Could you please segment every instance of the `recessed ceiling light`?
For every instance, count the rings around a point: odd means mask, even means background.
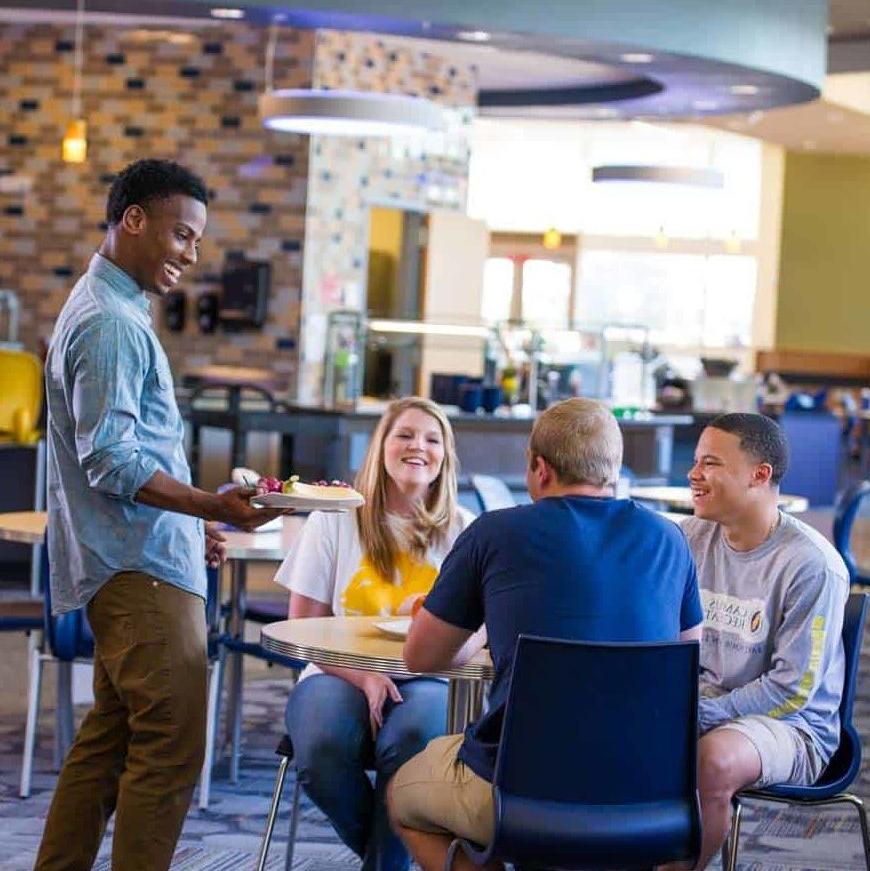
[[[457,38],[464,41],[482,43],[487,42],[491,39],[491,35],[489,32],[481,30],[469,30],[467,31],[459,31],[455,34]]]
[[[641,64],[651,63],[655,58],[652,54],[640,52],[629,52],[620,55],[620,60],[626,63]]]
[[[236,8],[224,8],[212,8],[210,11],[211,16],[220,19],[236,20],[244,18],[245,14],[244,10]]]
[[[705,99],[700,99],[692,101],[692,105],[694,109],[701,111],[711,110],[717,108],[718,104],[715,100]]]
[[[729,87],[730,94],[741,96],[749,96],[757,94],[759,91],[759,87],[751,84],[736,84]]]

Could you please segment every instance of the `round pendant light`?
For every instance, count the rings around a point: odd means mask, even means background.
[[[362,137],[373,136],[420,135],[443,127],[442,110],[429,100],[397,94],[311,89],[285,89],[267,91],[259,97],[260,116],[265,127],[284,132]]]

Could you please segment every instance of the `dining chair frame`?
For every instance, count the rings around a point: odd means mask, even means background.
[[[859,818],[866,869],[870,871],[870,833],[865,806],[862,799],[846,791],[860,772],[862,754],[861,739],[851,721],[864,631],[870,595],[863,593],[853,593],[847,599],[842,634],[846,660],[844,686],[840,709],[841,733],[839,746],[818,783],[810,786],[776,785],[763,789],[739,791],[732,799],[732,819],[729,835],[722,847],[722,868],[726,871],[735,871],[736,867],[742,818],[742,800],[769,801],[805,807],[818,807],[837,804],[848,804],[855,808]]]

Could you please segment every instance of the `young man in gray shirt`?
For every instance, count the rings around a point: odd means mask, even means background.
[[[781,783],[801,785],[815,783],[838,746],[839,736],[839,707],[845,671],[841,634],[848,588],[848,572],[841,558],[826,539],[810,527],[778,509],[779,484],[787,468],[789,448],[777,423],[759,414],[728,414],[719,416],[702,432],[689,475],[695,515],[682,524],[697,566],[705,619],[701,649],[699,777],[703,826],[702,852],[695,869],[703,869],[721,847],[730,824],[731,798],[739,789]]]

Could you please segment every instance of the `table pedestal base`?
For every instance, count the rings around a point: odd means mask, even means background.
[[[451,678],[449,682],[448,699],[447,730],[449,735],[463,732],[470,722],[478,718],[482,710],[485,685],[485,681]]]

